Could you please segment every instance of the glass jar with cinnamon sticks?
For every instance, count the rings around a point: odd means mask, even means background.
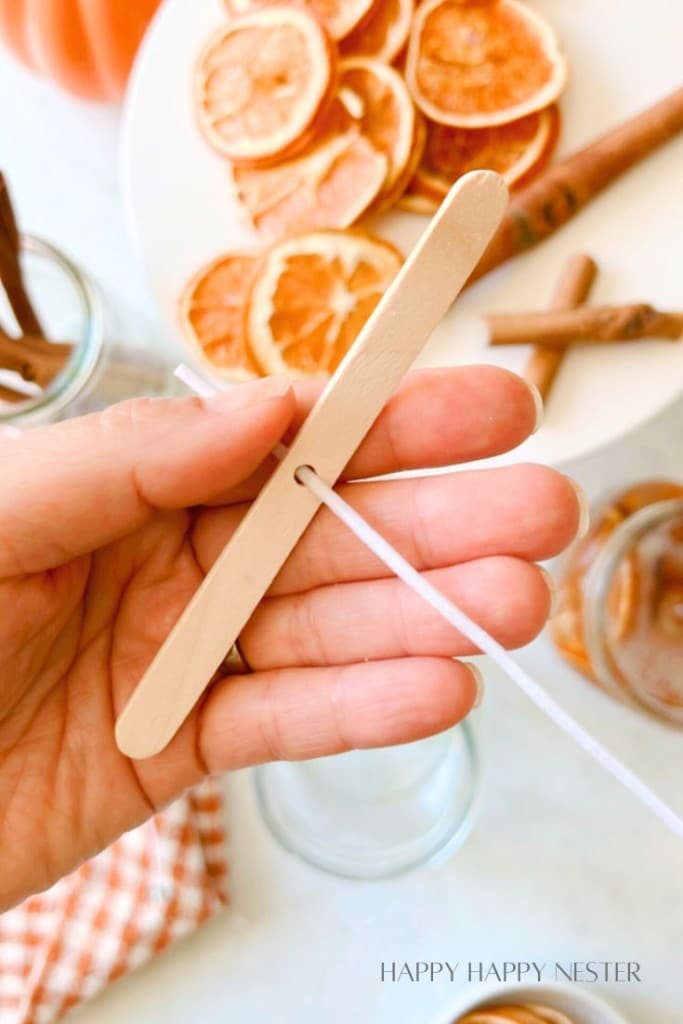
[[[573,550],[560,581],[558,610],[552,625],[552,636],[562,656],[611,695],[683,727],[683,483],[656,481],[636,485],[613,497],[596,512],[590,534]]]
[[[0,424],[28,427],[97,409],[134,395],[159,395],[175,390],[169,368],[134,350],[127,351],[116,341],[115,318],[93,281],[65,255],[45,241],[18,232],[5,180],[0,176],[0,390]]]

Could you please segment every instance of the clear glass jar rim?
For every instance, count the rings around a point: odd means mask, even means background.
[[[56,264],[69,282],[74,292],[74,300],[81,308],[85,327],[81,337],[74,341],[76,345],[75,357],[70,359],[64,371],[39,396],[29,397],[17,407],[0,411],[0,422],[21,422],[39,418],[47,414],[56,415],[78,396],[87,385],[99,364],[104,344],[104,310],[102,300],[96,287],[88,275],[52,244],[36,236],[23,234],[20,241],[21,252],[29,255],[46,258]]]

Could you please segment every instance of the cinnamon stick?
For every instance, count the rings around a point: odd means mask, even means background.
[[[46,388],[62,370],[73,351],[73,346],[63,343],[51,343],[40,337],[25,336],[20,339],[13,338],[0,329],[0,367],[18,372],[23,379]]]
[[[0,401],[9,402],[15,404],[27,401],[27,397],[25,394],[15,391],[7,386],[0,383]]]
[[[10,306],[23,333],[29,335],[39,337],[44,335],[42,327],[33,307],[25,286],[20,261],[20,237],[6,180],[0,171],[0,281],[5,289]]]
[[[589,255],[580,254],[571,258],[556,288],[549,307],[554,310],[570,309],[580,305],[588,298],[597,273],[597,265]],[[531,355],[524,372],[524,377],[537,387],[545,402],[548,397],[566,354],[566,349],[555,350],[546,348],[536,347]]]
[[[487,317],[490,344],[495,346],[529,344],[562,349],[574,344],[607,344],[651,338],[678,340],[683,332],[683,313],[661,312],[646,303],[625,305],[601,306],[517,314],[498,314]]]
[[[683,130],[683,86],[633,118],[608,132],[581,150],[554,165],[512,199],[502,224],[471,278],[475,280],[508,259],[534,246],[560,228],[610,184],[637,163]]]

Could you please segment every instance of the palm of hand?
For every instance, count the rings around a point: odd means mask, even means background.
[[[46,886],[207,774],[277,759],[295,759],[410,741],[449,727],[469,712],[476,694],[476,678],[458,658],[473,653],[468,644],[408,593],[328,512],[318,514],[240,636],[252,674],[215,682],[165,750],[144,762],[127,759],[115,746],[114,722],[166,636],[241,519],[267,474],[261,462],[290,427],[296,427],[316,397],[317,385],[293,393],[260,381],[205,405],[193,400],[135,403],[27,436],[0,449],[0,641],[2,653],[0,676],[0,908]],[[350,485],[351,501],[432,581],[509,647],[527,643],[541,629],[551,604],[547,582],[533,562],[559,553],[575,535],[580,516],[575,491],[565,477],[539,466]],[[350,480],[480,458],[515,447],[534,429],[535,400],[523,382],[502,370],[470,367],[413,374],[385,410],[346,469]]]
[[[182,512],[161,515],[137,532],[90,555],[81,556],[52,571],[15,578],[0,584],[0,602],[6,611],[0,626],[5,686],[0,697],[0,844],[7,883],[13,874],[24,875],[28,850],[36,871],[32,886],[44,888],[59,877],[65,866],[93,854],[203,774],[196,753],[196,713],[185,725],[170,748],[151,762],[132,762],[116,749],[113,723],[135,684],[204,575],[195,560],[188,531],[191,516]]]

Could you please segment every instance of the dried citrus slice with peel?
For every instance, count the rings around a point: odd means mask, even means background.
[[[360,26],[344,39],[341,48],[343,54],[375,57],[389,63],[397,57],[407,42],[415,6],[414,0],[380,0]]]
[[[281,5],[262,9],[237,19],[212,39],[199,60],[196,79],[197,107],[201,126],[213,146],[236,163],[256,164],[272,162],[294,152],[305,144],[312,125],[330,103],[335,90],[335,58],[334,45],[317,19],[303,9]]]
[[[548,106],[556,101],[566,85],[567,67],[553,30],[543,18],[518,0],[427,0],[417,8],[411,31],[406,62],[406,80],[416,102],[427,116],[436,122],[466,128],[481,128],[508,123]]]
[[[259,263],[259,258],[250,254],[235,253],[220,257],[204,268],[189,282],[180,300],[180,318],[185,335],[195,354],[217,374],[233,380],[246,380],[260,375],[260,369],[247,344],[244,321],[246,300]]]
[[[398,208],[411,213],[430,216],[439,208],[439,202],[432,193],[426,193],[421,185],[417,180],[413,179],[408,185],[406,189],[397,202]]]
[[[513,191],[523,189],[536,177],[543,171],[552,158],[559,140],[561,128],[561,114],[558,106],[554,104],[540,113],[548,116],[550,123],[549,131],[543,147],[537,154],[535,159],[526,170],[512,181],[510,186]]]
[[[426,146],[416,176],[426,194],[431,194],[439,201],[443,199],[452,185],[462,174],[479,169],[495,170],[504,177],[509,186],[516,184],[549,155],[548,149],[556,140],[558,115],[555,106],[508,124],[482,129],[465,129],[431,123],[428,129]]]
[[[297,0],[298,5],[307,9],[319,19],[332,37],[337,40],[344,38],[358,26],[371,14],[376,0]],[[235,14],[241,14],[265,6],[270,0],[227,0],[228,9]]]
[[[402,177],[414,151],[416,128],[416,110],[403,78],[394,68],[376,59],[363,57],[353,57],[340,62],[340,95],[353,94],[359,101],[357,105],[346,100],[347,109],[364,135],[378,151],[385,154],[388,162],[386,177],[380,193],[372,207],[384,205],[385,197],[393,194],[396,183]]]
[[[302,377],[315,377],[333,372],[356,338],[403,262],[400,253],[389,243],[358,231],[320,231],[289,239],[274,246],[267,252],[252,287],[247,306],[247,334],[254,353],[265,372],[276,374],[287,373]]]
[[[391,190],[384,191],[368,212],[374,214],[388,210],[394,206],[406,192],[417,172],[426,142],[427,130],[424,117],[416,110],[415,129],[410,157],[404,171],[399,177]]]
[[[279,240],[290,234],[324,228],[345,228],[354,223],[377,197],[386,180],[388,161],[362,133],[341,103],[337,103],[331,112],[321,136],[311,148],[299,157],[270,168],[258,169],[234,167],[233,178],[238,195],[259,234],[267,241]]]

